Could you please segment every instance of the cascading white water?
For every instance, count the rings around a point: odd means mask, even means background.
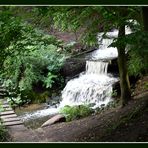
[[[100,75],[101,74],[105,74],[106,75],[107,74],[108,62],[104,62],[92,61],[86,61],[86,74],[96,74]]]
[[[110,59],[116,58],[118,55],[117,48],[111,47],[108,46],[113,42],[113,39],[117,36],[118,32],[116,29],[115,31],[111,32],[109,32],[105,35],[109,38],[106,38],[102,39],[102,37],[103,33],[99,33],[97,37],[98,39],[99,49],[94,51],[89,55],[88,54],[88,59],[94,60],[98,60],[99,58],[99,60]]]
[[[112,88],[112,84],[119,80],[118,79],[113,77],[112,76],[107,74],[108,63],[106,62],[101,61],[104,60],[109,60],[117,57],[118,56],[117,49],[112,47],[108,47],[118,35],[118,30],[114,30],[111,32],[107,32],[106,34],[108,38],[106,38],[102,39],[102,35],[105,33],[99,33],[98,36],[99,49],[98,49],[94,51],[89,55],[84,58],[89,59],[86,63],[86,71],[77,78],[70,80],[67,84],[62,92],[62,100],[57,108],[53,107],[52,107],[45,109],[36,111],[31,113],[27,113],[24,115],[20,116],[20,117],[23,121],[32,120],[49,115],[51,115],[57,113],[61,107],[63,107],[66,105],[71,105],[69,106],[84,104],[92,104],[92,108],[96,108],[101,106],[102,104],[106,105],[112,100],[111,98]],[[131,30],[127,25],[125,29],[126,30],[126,34],[130,34]]]
[[[45,116],[56,114],[58,111],[58,109],[54,107],[50,107],[48,108],[36,111],[30,112],[32,113],[27,113],[27,112],[22,115],[19,116],[20,119],[24,122],[25,122],[39,118],[41,118]]]
[[[112,32],[108,32],[107,35],[110,38],[106,38],[102,40],[102,37],[103,33],[99,33],[98,36],[98,41],[100,44],[99,49],[91,53],[86,59],[91,59],[87,61],[86,62],[86,71],[77,78],[70,80],[62,92],[62,102],[61,102],[59,107],[64,107],[65,105],[74,106],[72,105],[88,104],[92,104],[93,108],[100,107],[102,104],[107,105],[111,100],[112,86],[118,79],[108,75],[107,73],[108,63],[108,62],[101,61],[103,60],[112,59],[117,57],[118,56],[117,49],[112,47],[107,47],[113,42],[113,38],[117,37],[118,31],[116,30]]]
[[[89,55],[89,59],[86,63],[86,71],[77,78],[70,80],[65,87],[62,92],[62,100],[57,108],[53,107],[46,109],[41,110],[30,113],[26,113],[25,115],[19,117],[24,121],[25,121],[38,118],[57,113],[61,107],[63,107],[66,105],[71,105],[69,106],[84,104],[92,104],[92,108],[96,108],[101,106],[102,104],[106,105],[112,100],[111,98],[112,88],[112,84],[116,82],[118,78],[115,78],[107,74],[108,62],[104,62],[101,60],[105,60],[115,58],[118,56],[117,51],[117,49],[112,47],[107,47],[112,43],[113,39],[112,37],[113,37],[117,36],[118,32],[116,29],[115,31],[107,33],[111,38],[109,38],[101,40],[101,45],[100,43],[99,49],[93,52]],[[98,41],[102,34],[101,32],[98,36]]]
[[[117,81],[117,79],[109,76],[107,74],[107,70],[108,64],[107,62],[97,61],[87,61],[86,64],[86,70],[85,74],[80,75],[78,78],[73,79],[68,82],[66,86],[62,92],[62,101],[59,106],[60,108],[66,106],[64,105],[74,106],[72,105],[91,104],[92,106],[92,108],[100,107],[102,104],[106,105],[111,101],[112,85],[113,83]]]
[[[98,61],[86,61],[86,70],[84,74],[79,74],[81,75],[77,78],[70,80],[67,84],[62,92],[62,100],[57,108],[53,107],[36,111],[31,113],[27,113],[19,117],[23,120],[21,121],[27,121],[46,116],[58,113],[59,109],[65,106],[65,105],[74,106],[72,105],[91,104],[92,106],[92,108],[100,107],[102,104],[106,105],[111,101],[112,85],[113,83],[117,81],[117,78],[112,77],[107,75],[108,62]]]
[[[62,92],[62,100],[59,106],[59,108],[63,107],[66,105],[72,106],[75,105],[88,104],[92,104],[92,105],[94,109],[101,106],[102,104],[107,105],[111,100],[112,86],[118,79],[107,74],[108,62],[104,62],[100,60],[109,60],[117,57],[118,56],[117,49],[118,48],[108,47],[118,35],[118,30],[114,30],[113,32],[109,32],[106,34],[107,38],[102,39],[102,35],[105,33],[99,33],[98,36],[98,41],[100,45],[98,50],[95,51],[90,54],[89,57],[90,60],[86,61],[86,72],[82,74],[77,78],[70,80]],[[126,27],[126,34],[130,34],[131,33],[131,29],[127,26]]]

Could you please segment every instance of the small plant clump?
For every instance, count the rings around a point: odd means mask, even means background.
[[[72,106],[67,105],[63,107],[60,111],[61,114],[65,114],[63,115],[67,118],[66,119],[67,122],[77,119],[81,119],[79,118],[85,117],[93,113],[93,111],[90,107],[89,109],[89,106],[84,105],[80,105]]]
[[[7,138],[7,136],[6,135],[7,131],[3,125],[2,126],[2,121],[0,119],[0,142],[5,142]]]
[[[110,109],[113,109],[120,105],[121,105],[121,101],[119,100],[116,100],[109,102],[107,105],[103,104],[99,107],[98,106],[95,110],[95,114],[96,114],[106,111]]]

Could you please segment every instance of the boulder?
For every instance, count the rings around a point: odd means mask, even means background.
[[[43,123],[41,127],[45,127],[53,124],[61,122],[65,122],[66,120],[65,116],[60,114],[58,114],[54,116],[48,120],[44,123]]]

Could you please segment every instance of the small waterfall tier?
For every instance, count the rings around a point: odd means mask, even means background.
[[[92,61],[86,61],[86,74],[99,74],[97,75],[103,74],[107,75],[108,62],[104,62]]]
[[[87,104],[91,104],[92,108],[100,107],[102,104],[106,105],[111,101],[112,85],[113,83],[117,81],[117,79],[113,77],[107,75],[107,70],[108,64],[107,62],[95,61],[87,61],[86,64],[86,71],[85,73],[80,75],[78,78],[73,79],[68,82],[66,86],[62,92],[62,102],[60,103],[60,107],[64,107],[66,105],[72,106],[76,105]]]

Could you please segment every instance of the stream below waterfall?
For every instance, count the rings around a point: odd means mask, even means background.
[[[72,79],[68,81],[64,89],[62,90],[61,95],[62,99],[60,103],[55,106],[47,106],[42,109],[37,110],[29,112],[25,112],[19,116],[21,120],[25,122],[42,120],[44,123],[44,119],[49,119],[49,117],[54,115],[57,114],[60,109],[66,105],[72,106],[76,105],[87,104],[91,106],[91,108],[95,109],[102,106],[106,106],[107,104],[113,100],[111,96],[112,95],[113,87],[112,89],[113,84],[119,80],[116,76],[115,78],[111,73],[108,73],[108,65],[111,59],[117,58],[118,54],[117,49],[112,47],[108,47],[112,42],[113,41],[113,37],[116,37],[118,32],[116,30],[112,32],[107,33],[110,38],[106,38],[100,41],[101,43],[98,49],[90,53],[85,56],[86,62],[86,68],[85,72],[80,73],[79,77]],[[98,41],[100,38],[100,33],[98,36]]]

